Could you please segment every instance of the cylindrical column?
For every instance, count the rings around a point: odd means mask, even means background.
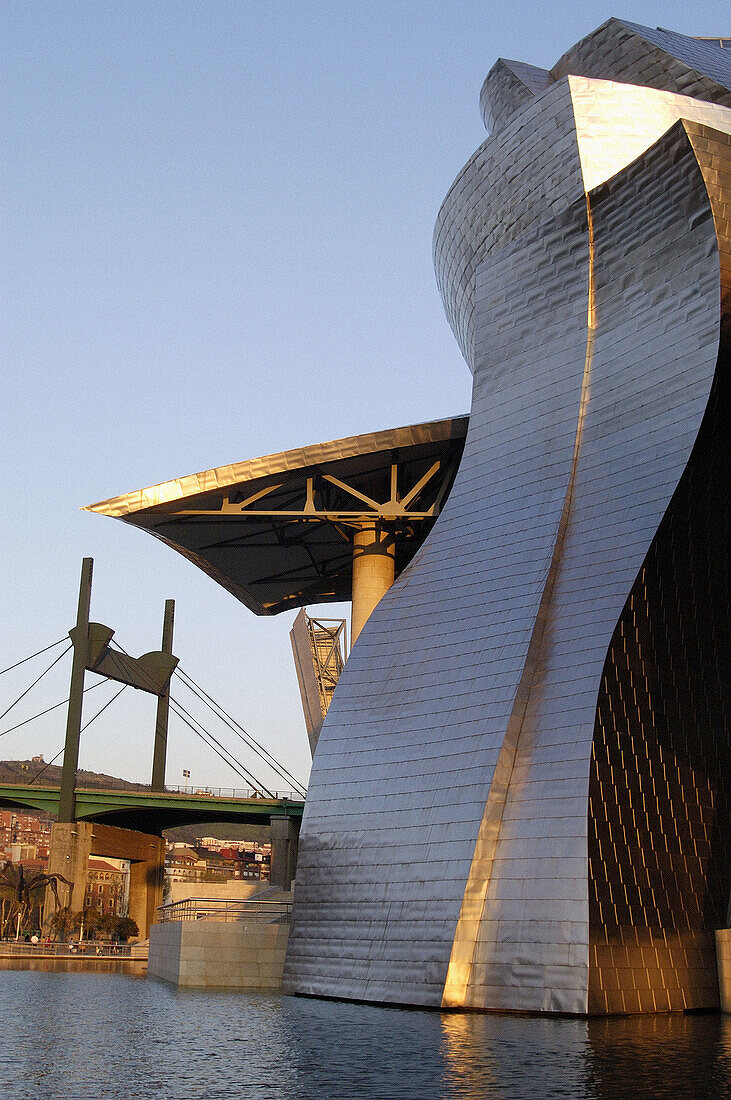
[[[353,545],[353,559],[351,645],[355,642],[365,623],[384,594],[393,584],[395,577],[395,539],[391,532],[384,529],[374,521],[362,525],[356,532]]]

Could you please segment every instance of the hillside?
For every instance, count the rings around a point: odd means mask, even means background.
[[[37,775],[38,784],[48,786],[60,786],[62,768],[58,765],[41,765],[28,760],[23,761],[0,761],[0,783],[29,783]],[[80,769],[78,773],[78,786],[93,789],[122,790],[149,790],[149,785],[133,783],[108,775]],[[43,770],[42,775],[38,774]]]
[[[198,843],[202,837],[214,837],[225,840],[269,843],[270,839],[269,827],[265,825],[216,823],[205,823],[198,825],[186,825],[166,830],[164,834],[169,841],[183,842],[192,845]]]

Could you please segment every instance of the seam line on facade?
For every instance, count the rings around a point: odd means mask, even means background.
[[[455,932],[442,999],[442,1007],[458,1008],[466,1005],[480,929],[484,917],[494,858],[523,729],[523,725],[541,654],[542,645],[570,518],[582,439],[589,400],[596,331],[593,214],[589,192],[585,192],[589,259],[587,306],[587,337],[576,430],[570,473],[551,558],[505,736],[488,795]]]

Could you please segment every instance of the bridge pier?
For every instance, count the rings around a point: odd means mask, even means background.
[[[74,822],[57,822],[52,825],[49,855],[49,872],[62,874],[73,883],[72,890],[60,883],[59,896],[74,912],[83,910],[88,872],[88,863],[91,856],[130,860],[129,916],[138,924],[140,938],[148,939],[150,925],[155,921],[157,908],[162,902],[165,844],[161,837],[137,831],[91,822],[78,821]],[[46,931],[53,914],[50,891],[46,892]]]
[[[286,816],[271,815],[270,822],[271,856],[270,875],[270,884],[286,891],[290,889],[292,881],[296,873],[300,820]]]

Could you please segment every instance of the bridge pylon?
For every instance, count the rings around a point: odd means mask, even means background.
[[[158,696],[153,761],[152,790],[164,790],[169,704],[169,682],[178,660],[172,653],[174,600],[166,601],[161,650],[147,653],[136,659],[109,647],[115,631],[99,623],[90,622],[90,612],[93,558],[84,558],[82,563],[76,625],[68,632],[73,645],[73,655],[63,763],[60,789],[58,821],[64,823],[75,822],[75,803],[85,675],[87,670]]]

